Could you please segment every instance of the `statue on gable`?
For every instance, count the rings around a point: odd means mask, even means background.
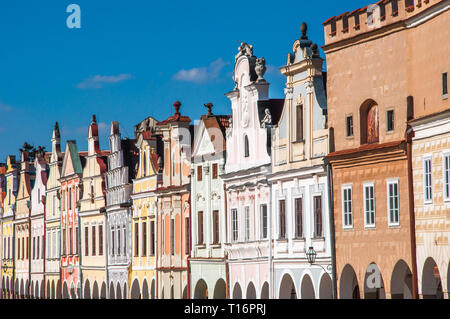
[[[256,59],[255,71],[258,77],[257,80],[257,82],[265,82],[265,80],[263,77],[266,71],[265,60],[263,57]]]
[[[265,115],[261,123],[261,125],[264,129],[265,128],[272,125],[272,119],[270,111],[267,107],[265,110]]]
[[[249,57],[253,56],[253,45],[252,45],[245,43],[241,43],[241,44],[238,49],[239,51],[239,53],[235,56],[235,60],[236,62],[238,58],[244,55]]]

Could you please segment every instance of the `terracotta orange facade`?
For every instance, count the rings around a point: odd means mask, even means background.
[[[411,149],[412,133],[406,122],[413,118],[448,108],[448,104],[436,93],[441,91],[441,71],[448,62],[449,14],[446,1],[427,1],[409,8],[408,1],[378,1],[378,7],[373,11],[368,7],[328,19],[324,24],[325,32],[325,44],[323,48],[327,56],[327,88],[329,125],[334,134],[334,151],[327,157],[332,166],[338,288],[339,298],[409,298],[418,296],[415,242],[414,206],[411,167],[412,153]],[[429,51],[431,56],[425,55],[423,51]]]

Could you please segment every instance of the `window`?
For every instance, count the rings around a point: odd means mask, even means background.
[[[261,237],[262,239],[266,239],[267,237],[267,231],[268,227],[267,220],[267,206],[266,204],[262,204],[260,207],[261,217]]]
[[[217,179],[218,175],[218,165],[217,163],[213,163],[212,166],[212,179]]]
[[[90,188],[90,202],[93,203],[94,203],[94,199],[95,195],[94,187],[93,183],[91,183]]]
[[[165,231],[165,216],[162,216],[162,224],[161,228],[162,230],[161,234],[162,240],[162,249],[164,255],[165,253],[166,242]]]
[[[374,188],[374,184],[372,183],[373,184],[368,184],[364,185],[364,206],[365,226],[368,227],[375,227],[375,209]]]
[[[219,212],[218,210],[214,210],[213,213],[213,244],[218,244],[219,242],[219,234],[220,236],[219,229]]]
[[[286,237],[286,224],[285,205],[285,200],[280,200],[279,203],[279,238],[281,239],[285,239]]]
[[[146,176],[147,174],[147,168],[146,153],[147,152],[143,151],[143,156],[142,154],[143,162],[143,175]]]
[[[245,207],[245,240],[248,241],[250,240],[250,211],[249,207]]]
[[[135,257],[138,257],[139,255],[139,225],[137,221],[135,224],[135,253]],[[164,238],[162,242],[164,243]]]
[[[96,256],[96,226],[92,226],[92,256]]]
[[[175,223],[174,219],[171,219],[170,227],[171,225],[170,234],[171,237],[170,240],[171,248],[170,246],[171,254],[172,255],[176,254],[175,253]]]
[[[103,254],[103,225],[99,225],[99,256],[102,256]]]
[[[379,139],[379,125],[378,106],[374,100],[368,100],[361,106],[360,111],[360,140],[361,144],[367,144],[378,143]]]
[[[63,255],[66,255],[67,250],[66,243],[66,229],[63,229],[63,248],[62,246],[63,250]]]
[[[297,105],[296,108],[296,141],[303,141],[303,105]]]
[[[85,234],[85,256],[88,256],[89,254],[89,235],[88,233],[89,229],[86,225],[84,232]]]
[[[447,72],[443,73],[442,74],[442,94],[444,97],[448,96],[448,85]]]
[[[155,223],[156,222],[152,221],[150,223],[150,256],[154,256],[155,254]]]
[[[302,238],[303,236],[303,215],[302,198],[296,198],[295,201],[295,222],[296,230],[295,228],[297,238]]]
[[[120,228],[121,227],[117,226],[117,253],[118,257],[121,253],[121,241]]]
[[[394,110],[388,110],[386,114],[386,119],[387,123],[386,124],[386,130],[389,131],[393,131],[394,129]]]
[[[123,256],[124,256],[128,255],[126,254],[127,250],[127,241],[126,230],[126,226],[123,226],[122,230],[123,238],[123,243],[122,252]]]
[[[36,257],[36,244],[35,246],[36,242],[35,244],[36,239],[37,238],[33,237],[33,248],[32,259],[34,260]]]
[[[344,186],[342,189],[342,194],[343,214],[343,227],[346,228],[352,228],[353,226],[353,220],[352,199],[352,187],[350,186]]]
[[[204,240],[203,235],[203,211],[199,211],[198,214],[198,238],[197,243],[198,245],[202,245]]]
[[[389,225],[394,225],[394,226],[399,224],[399,200],[398,185],[398,181],[391,181],[387,183],[388,191],[388,211]]]
[[[424,158],[423,165],[424,185],[424,199],[425,203],[431,203],[432,201],[432,170],[431,157],[426,157],[428,158]]]
[[[142,226],[141,224],[142,230],[142,256],[147,256],[147,224],[146,222],[142,222]]]
[[[187,216],[185,219],[185,253],[188,254],[189,250],[190,240],[189,236],[190,232],[189,230],[190,228],[189,219]]]
[[[322,196],[314,196],[314,235],[317,239],[323,237],[322,213]]]
[[[231,212],[232,218],[231,222],[232,226],[232,241],[235,242],[238,240],[238,218],[237,209],[232,209]]]
[[[249,142],[248,137],[246,134],[244,137],[244,146],[245,152],[244,157],[249,157]]]
[[[58,246],[57,247],[58,250],[56,251],[60,252],[60,240],[57,240],[56,242]],[[57,233],[58,238],[60,238],[60,230],[58,230]]]
[[[444,178],[443,176],[444,195],[444,199],[446,200],[450,200],[450,153],[448,154],[444,154],[443,157],[443,172]]]
[[[73,229],[71,228],[69,228],[69,254],[72,255],[73,255]]]
[[[348,32],[349,27],[348,26],[348,16],[343,16],[342,20],[343,22],[343,32]]]
[[[112,227],[111,232],[111,255],[114,256],[116,252],[115,249],[115,227]]]
[[[351,115],[346,117],[346,131],[347,137],[350,137],[354,135],[353,128],[353,116]]]
[[[69,210],[72,210],[72,192],[69,188],[68,193],[69,191],[69,202],[68,204]]]
[[[200,165],[198,166],[197,167],[197,181],[202,181],[202,166]]]

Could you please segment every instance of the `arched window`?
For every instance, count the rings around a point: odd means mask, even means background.
[[[379,123],[378,106],[376,102],[372,100],[367,100],[369,101],[364,102],[360,109],[360,120],[361,144],[365,144],[378,143],[379,141]]]
[[[248,157],[249,157],[249,144],[248,137],[246,134],[244,137],[244,138],[245,155],[243,156]]]

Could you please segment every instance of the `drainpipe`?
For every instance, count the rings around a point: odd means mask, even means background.
[[[46,241],[47,243],[46,234],[46,196],[43,196],[43,202],[42,200],[43,206],[43,226],[44,224],[43,233],[43,257],[42,255],[43,263],[43,274],[42,272],[43,280],[43,284],[42,282],[43,288],[43,292],[42,299],[46,299],[46,284],[45,275],[46,255]]]
[[[337,299],[337,277],[336,262],[335,239],[335,233],[334,214],[333,187],[332,172],[332,168],[330,163],[325,157],[324,161],[326,165],[327,170],[328,188],[328,207],[329,215],[330,243],[331,253],[332,275],[332,295],[333,299]]]
[[[412,289],[413,299],[419,299],[418,288],[417,265],[416,252],[415,216],[414,211],[414,196],[412,168],[412,139],[415,135],[413,129],[408,125],[406,130],[407,152],[408,178],[409,207],[410,219],[410,232],[411,250],[412,282]]]
[[[269,299],[273,299],[274,293],[274,285],[273,280],[274,282],[274,276],[273,271],[274,273],[272,253],[273,255],[272,248],[272,217],[272,187],[268,187],[270,188],[269,201],[267,209],[268,211],[268,223],[267,228],[268,226],[269,240],[269,288],[270,286],[269,293]]]

